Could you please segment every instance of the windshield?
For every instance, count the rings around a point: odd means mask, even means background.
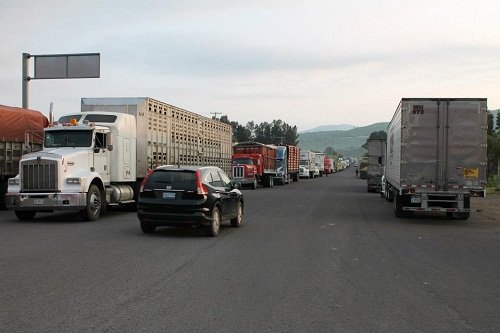
[[[88,130],[63,130],[59,131],[45,131],[44,147],[48,148],[65,147],[90,147],[92,143],[92,131]]]
[[[247,158],[236,158],[238,159],[234,159],[233,164],[239,164],[252,165],[254,164],[252,160],[253,159]]]
[[[277,159],[276,162],[276,167],[278,168],[283,166],[284,164],[284,160],[282,159]]]
[[[300,160],[299,165],[303,166],[307,166],[309,164],[309,160]]]

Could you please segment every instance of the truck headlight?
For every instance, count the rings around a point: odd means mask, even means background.
[[[20,185],[20,179],[18,178],[12,178],[8,179],[8,185],[14,186],[19,185]]]
[[[67,184],[70,185],[80,185],[81,183],[81,179],[79,178],[67,178],[66,181]]]

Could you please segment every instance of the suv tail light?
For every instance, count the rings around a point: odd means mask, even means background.
[[[142,193],[144,191],[144,187],[146,182],[148,178],[154,171],[154,169],[149,170],[148,172],[142,181],[140,187],[140,191],[138,192]]]
[[[197,170],[196,173],[196,184],[197,194],[202,195],[207,195],[208,193],[208,191],[204,185],[201,180],[201,174],[199,170]]]

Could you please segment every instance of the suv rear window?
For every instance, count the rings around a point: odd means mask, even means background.
[[[196,191],[196,173],[192,171],[156,170],[149,176],[145,184],[145,188],[150,189],[162,189],[183,190]],[[168,186],[172,186],[169,189]]]

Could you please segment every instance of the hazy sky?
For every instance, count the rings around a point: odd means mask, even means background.
[[[500,109],[500,4],[499,0],[483,1],[402,0],[290,1],[274,0],[232,1],[147,1],[0,0],[0,104],[21,106],[21,73],[23,52],[35,54],[101,53],[101,75],[100,79],[36,80],[30,81],[30,108],[47,113],[51,101],[57,116],[80,110],[80,97],[151,97],[206,116],[218,111],[243,125],[252,120],[258,123],[280,119],[303,130],[326,124],[350,124],[361,126],[383,121],[389,121],[401,97],[487,97],[489,109]]]

